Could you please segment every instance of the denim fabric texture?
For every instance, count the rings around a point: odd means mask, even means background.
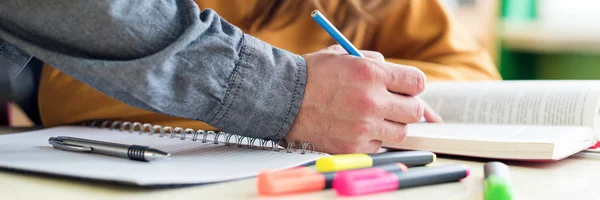
[[[27,64],[32,57],[4,40],[0,40],[0,101],[12,101],[14,96],[13,85],[17,76],[23,69]]]
[[[4,0],[0,6],[0,38],[7,42],[2,44],[11,46],[10,53],[0,52],[0,73],[13,74],[21,65],[22,58],[6,56],[16,54],[34,57],[85,83],[103,93],[129,105],[163,114],[204,121],[224,131],[250,137],[273,139],[281,139],[286,135],[298,112],[303,98],[307,77],[306,62],[301,56],[272,46],[243,32],[210,9],[200,10],[192,0],[168,0],[158,1],[136,0],[104,0],[92,1],[58,0],[39,1],[33,0]]]

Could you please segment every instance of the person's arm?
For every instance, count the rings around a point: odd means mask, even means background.
[[[385,19],[381,21],[378,36],[373,49],[380,52],[385,56],[387,61],[416,67],[422,70],[427,76],[427,81],[448,80],[496,80],[501,78],[497,69],[487,51],[474,40],[444,9],[439,1],[408,0],[410,1],[397,1],[395,6],[399,6],[403,8],[393,10],[399,12],[388,13]]]
[[[250,137],[280,139],[285,136],[297,114],[303,97],[307,76],[305,61],[301,56],[273,47],[251,36],[243,34],[241,30],[222,19],[213,11],[208,9],[201,11],[192,0],[169,0],[157,1],[135,0],[103,0],[91,1],[57,0],[42,1],[32,0],[4,0],[0,6],[0,38],[69,75],[114,98],[130,105],[159,113],[203,121],[225,131]]]

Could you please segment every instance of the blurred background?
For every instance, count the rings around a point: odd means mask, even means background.
[[[492,54],[504,80],[528,79],[600,79],[600,13],[597,9],[600,5],[600,1],[594,0],[442,0],[458,17],[465,26]]]
[[[448,9],[477,40],[482,45],[490,52],[505,80],[558,79],[600,79],[600,13],[597,9],[600,5],[600,1],[594,0],[441,0]],[[33,124],[20,108],[9,102],[0,102],[0,126],[29,126]]]

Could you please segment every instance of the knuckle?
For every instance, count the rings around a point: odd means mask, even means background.
[[[390,130],[385,130],[387,129],[382,126],[376,126],[370,131],[374,134],[373,137],[376,138],[383,138],[388,134],[390,134],[386,132]]]
[[[425,106],[424,102],[420,101],[415,97],[403,97],[401,102],[395,103],[388,107],[391,111],[393,113],[397,115],[401,115],[403,117],[398,122],[407,123],[414,123],[420,121],[424,115],[425,110]]]
[[[356,138],[360,138],[368,135],[371,130],[371,127],[368,123],[360,122],[356,124],[352,127],[352,132],[355,134]]]
[[[423,92],[425,88],[426,81],[425,74],[420,70],[414,67],[407,66],[403,66],[400,70],[395,73],[388,73],[388,77],[392,82],[397,83],[403,85],[406,89],[407,95],[417,95]]]
[[[369,61],[365,59],[355,59],[355,60],[352,67],[351,65],[351,75],[353,80],[362,81],[366,81],[370,82],[378,80],[380,76],[380,71],[374,63]]]
[[[360,145],[357,143],[347,143],[343,145],[342,146],[342,151],[345,153],[352,153],[359,152],[360,150]]]
[[[415,97],[414,99],[414,102],[416,102],[412,111],[411,112],[411,123],[420,121],[424,114],[425,106],[422,102],[418,101]]]
[[[358,96],[356,98],[356,108],[360,115],[365,116],[372,114],[376,111],[381,107],[381,103],[379,102],[375,96],[367,94],[369,93],[367,92],[359,92]]]
[[[334,44],[336,45],[332,45],[326,48],[329,50],[336,51],[334,52],[342,51],[344,50],[342,46],[338,44]]]
[[[378,58],[383,59],[385,58],[383,54],[377,51],[375,53]]]
[[[410,74],[409,72],[407,79],[405,79],[410,81],[409,84],[413,85],[414,92],[416,93],[415,95],[423,92],[425,88],[426,81],[425,80],[425,74],[420,70],[416,68],[412,67],[411,66]]]
[[[397,137],[393,137],[391,142],[394,142],[399,143],[403,141],[406,136],[407,132],[408,132],[408,128],[407,128],[406,124],[401,124],[395,134],[393,134]]]
[[[386,59],[385,58],[383,54],[377,51],[372,51],[371,54],[371,58],[382,61]]]

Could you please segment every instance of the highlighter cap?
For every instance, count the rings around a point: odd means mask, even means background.
[[[348,196],[368,194],[396,190],[399,183],[397,177],[390,173],[382,169],[376,168],[365,168],[367,169],[362,169],[347,171],[338,172],[335,179],[333,183],[333,188],[339,196]]]
[[[507,165],[501,162],[493,161],[494,162],[489,162],[484,165],[484,178],[486,178],[489,176],[493,175],[498,177],[502,177],[506,179],[508,179],[510,178],[510,174],[509,169]]]
[[[334,155],[317,159],[316,164],[317,171],[322,172],[330,172],[346,170],[364,168],[371,167],[373,164],[373,160],[369,155],[365,154],[342,154],[338,155]]]
[[[307,192],[321,190],[325,188],[325,178],[322,174],[310,169],[306,167],[299,167],[280,171],[262,171],[257,177],[257,186],[259,195],[277,195],[297,193]]]

